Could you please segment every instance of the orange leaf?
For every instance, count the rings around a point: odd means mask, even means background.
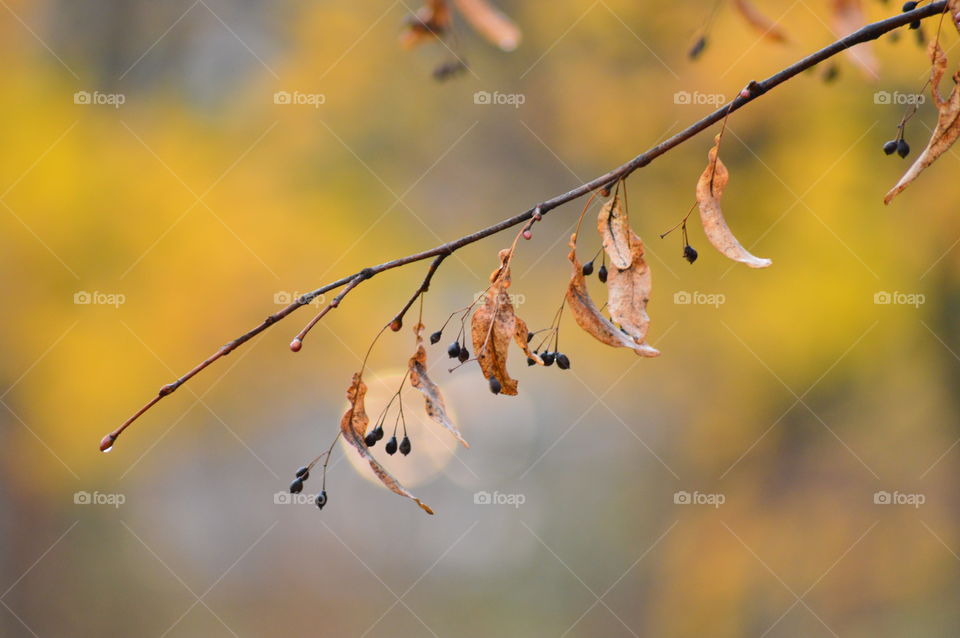
[[[486,0],[456,0],[458,6],[464,17],[482,36],[495,45],[505,51],[511,51],[517,48],[521,39],[520,29],[507,17]]]
[[[432,509],[403,487],[371,454],[364,441],[364,434],[369,423],[369,419],[365,412],[364,401],[367,388],[359,373],[355,373],[351,384],[346,393],[350,406],[341,419],[341,432],[347,442],[357,449],[360,456],[367,460],[374,473],[388,489],[397,494],[412,499],[425,511],[429,514],[433,514]]]
[[[954,86],[947,99],[941,97],[939,86],[946,72],[947,57],[938,42],[932,42],[931,47],[932,66],[931,73],[931,93],[938,110],[938,120],[937,125],[927,146],[895,186],[887,194],[884,199],[885,204],[889,204],[891,200],[913,182],[919,175],[954,144],[960,136],[960,89],[957,84],[960,80],[960,71],[953,76]]]
[[[418,9],[414,15],[409,18],[400,37],[401,46],[408,49],[412,48],[424,42],[442,37],[448,30],[452,22],[450,11],[446,0],[428,0],[426,5]]]
[[[611,318],[638,343],[645,342],[650,322],[646,309],[651,293],[652,283],[651,272],[644,259],[644,246],[642,240],[630,227],[627,212],[621,207],[619,197],[615,196],[602,207],[598,216],[598,228],[605,251],[613,266],[608,277],[608,307]]]
[[[696,188],[696,197],[702,224],[706,235],[711,244],[722,254],[731,259],[745,264],[753,268],[763,268],[772,265],[771,260],[755,257],[744,248],[732,233],[724,218],[720,202],[721,197],[729,179],[729,172],[718,156],[720,136],[715,137],[715,144],[708,153],[709,162],[707,167],[699,179]]]
[[[649,357],[659,356],[660,352],[644,342],[635,339],[620,329],[600,313],[589,294],[581,265],[576,255],[576,232],[571,237],[569,259],[572,265],[572,275],[566,295],[566,301],[577,324],[585,331],[604,344],[614,347],[626,347],[632,349],[640,356]]]
[[[782,28],[756,8],[754,4],[748,0],[734,0],[734,7],[747,23],[763,36],[772,41],[779,42],[787,42],[788,38]]]
[[[414,328],[417,339],[417,349],[415,353],[410,359],[408,365],[411,385],[424,395],[426,412],[429,417],[452,433],[465,447],[469,448],[469,444],[464,440],[457,427],[453,424],[446,411],[445,403],[438,387],[428,376],[427,361],[427,356],[421,333],[424,327],[421,322]]]

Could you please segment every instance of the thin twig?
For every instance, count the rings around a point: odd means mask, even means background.
[[[856,45],[874,40],[887,33],[915,21],[921,20],[943,13],[947,7],[947,0],[937,0],[930,4],[865,26],[802,59],[759,82],[751,82],[745,90],[731,101],[673,136],[614,169],[565,193],[546,200],[524,212],[460,238],[423,251],[382,263],[341,278],[304,295],[278,312],[269,316],[253,329],[222,346],[212,355],[177,380],[162,387],[158,393],[119,427],[101,441],[101,450],[109,450],[120,433],[152,407],[210,365],[322,294],[359,280],[351,286],[351,290],[362,282],[380,273],[433,257],[447,256],[459,249],[529,220],[537,213],[543,215],[560,206],[603,187],[612,187],[615,183],[720,121],[726,116],[806,70]]]

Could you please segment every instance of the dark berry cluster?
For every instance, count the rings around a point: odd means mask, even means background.
[[[294,478],[289,487],[290,494],[298,494],[302,492],[304,486],[304,482],[309,478],[310,474],[309,467],[305,466],[298,469]],[[327,504],[327,495],[324,488],[316,495],[315,504],[321,509]],[[325,470],[326,465],[323,466]]]

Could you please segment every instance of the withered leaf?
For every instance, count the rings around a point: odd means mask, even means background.
[[[868,23],[864,14],[861,0],[833,0],[831,4],[831,13],[833,28],[839,37],[844,37],[858,30]],[[875,79],[879,76],[878,63],[872,49],[871,43],[867,42],[858,46],[847,48],[846,55],[856,65],[871,79]]]
[[[572,265],[572,275],[566,295],[567,303],[576,322],[582,329],[604,344],[614,347],[624,347],[632,349],[640,356],[649,357],[659,356],[660,352],[644,342],[635,339],[620,329],[600,313],[589,294],[581,265],[576,255],[576,234],[572,234],[570,242],[570,252],[568,257]]]
[[[734,7],[747,23],[763,36],[772,41],[779,42],[787,42],[787,37],[785,31],[776,23],[764,14],[749,0],[734,0]]]
[[[486,0],[456,0],[457,4],[465,19],[484,37],[496,46],[505,51],[512,51],[518,47],[521,37],[520,29],[507,17]]]
[[[613,266],[619,269],[629,268],[633,260],[631,241],[632,232],[628,222],[628,217],[622,207],[618,196],[615,196],[601,207],[598,217],[598,231],[600,235],[603,247]]]
[[[359,373],[355,373],[346,394],[350,405],[341,420],[341,432],[347,442],[357,450],[361,457],[367,460],[374,473],[386,487],[396,494],[412,499],[425,511],[429,514],[434,514],[431,508],[403,487],[371,454],[364,441],[364,434],[369,423],[369,419],[366,414],[364,403],[367,388]]]
[[[529,357],[542,364],[540,358],[531,352],[526,342],[526,324],[517,318],[508,290],[511,283],[509,264],[511,249],[502,249],[499,254],[500,265],[490,276],[491,284],[485,294],[483,302],[474,313],[471,322],[471,334],[475,355],[486,379],[497,378],[501,387],[501,394],[510,395],[517,395],[517,381],[509,376],[506,365],[510,341],[515,340],[522,347]]]
[[[723,255],[753,268],[763,268],[772,265],[771,260],[757,257],[748,252],[733,235],[724,218],[720,201],[729,179],[728,170],[718,156],[720,136],[715,137],[715,143],[708,153],[708,165],[698,181],[696,189],[696,197],[702,224],[706,235],[711,244]]]
[[[427,0],[426,4],[415,12],[413,16],[410,16],[400,36],[401,46],[408,49],[430,40],[441,37],[446,33],[452,22],[447,0]]]
[[[452,433],[465,447],[470,448],[469,444],[465,441],[457,427],[453,423],[447,413],[444,400],[439,388],[428,376],[427,357],[421,333],[424,327],[422,323],[415,326],[415,332],[417,339],[417,349],[413,356],[409,359],[408,366],[411,385],[424,395],[426,412],[429,417]]]
[[[952,20],[959,34],[960,32],[960,0],[948,0],[948,5],[947,9],[948,15],[952,17]]]
[[[954,87],[946,99],[941,96],[939,87],[947,68],[947,57],[938,42],[934,41],[931,45],[932,66],[931,71],[931,91],[934,102],[938,110],[938,122],[927,146],[895,186],[885,196],[884,203],[889,204],[892,199],[906,188],[928,167],[954,144],[960,136],[960,88],[957,83],[960,82],[960,72],[955,73],[953,77]]]

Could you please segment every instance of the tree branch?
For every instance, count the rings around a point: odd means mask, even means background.
[[[298,309],[328,291],[347,286],[309,325],[307,330],[362,282],[380,273],[433,257],[436,258],[421,285],[390,325],[399,327],[405,313],[420,295],[424,293],[443,259],[461,248],[547,213],[553,209],[598,189],[608,188],[665,153],[702,132],[725,117],[802,72],[854,46],[874,40],[887,33],[910,23],[944,13],[947,8],[947,0],[937,0],[930,4],[865,26],[802,59],[759,82],[751,82],[734,99],[685,129],[622,165],[570,191],[546,200],[522,213],[460,238],[427,250],[372,266],[332,282],[304,295],[278,312],[269,316],[254,328],[224,345],[213,354],[177,380],[162,387],[157,394],[118,428],[101,440],[100,449],[107,452],[122,432],[160,400],[173,392],[201,371]],[[293,343],[299,345],[305,330]]]

